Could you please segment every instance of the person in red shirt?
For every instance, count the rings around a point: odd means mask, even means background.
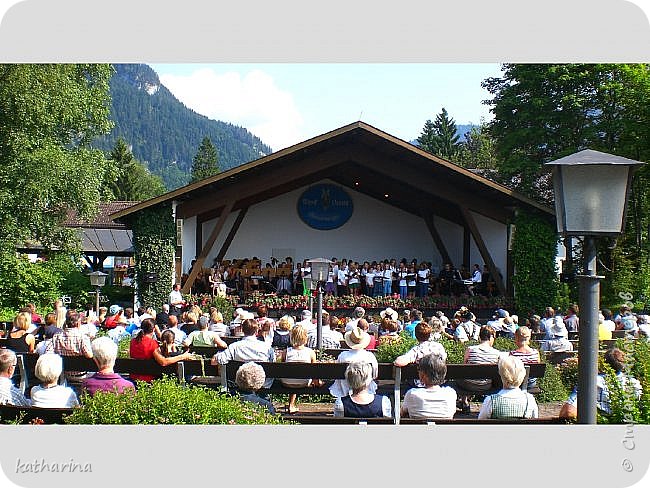
[[[192,354],[186,353],[176,356],[170,357],[166,357],[162,354],[158,341],[154,338],[155,332],[155,321],[151,318],[146,318],[141,323],[141,330],[136,337],[132,339],[130,343],[129,354],[132,359],[154,359],[159,364],[164,367],[182,361],[192,359]],[[150,375],[134,374],[129,375],[132,380],[140,380],[148,382],[152,381],[155,377]]]
[[[113,304],[109,310],[110,316],[106,317],[103,326],[107,329],[111,329],[115,328],[118,324],[126,325],[126,320],[123,316],[124,311],[119,305]]]
[[[35,305],[32,303],[28,303],[27,306],[30,310],[31,315],[32,319],[32,323],[36,325],[42,324],[43,321],[41,316],[40,315],[36,313]]]

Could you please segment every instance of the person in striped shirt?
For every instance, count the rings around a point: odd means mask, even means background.
[[[530,347],[531,332],[529,328],[525,326],[521,326],[515,331],[514,338],[517,349],[510,351],[510,355],[520,358],[524,364],[533,363],[539,363],[540,359],[539,350]],[[528,387],[529,389],[536,386],[537,378],[529,378],[528,383]]]

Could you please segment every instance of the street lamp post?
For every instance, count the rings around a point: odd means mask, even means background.
[[[318,308],[317,331],[317,347],[320,351],[322,348],[322,321],[323,299],[322,297],[323,293],[323,284],[327,279],[331,263],[331,261],[323,258],[316,258],[306,261],[310,264],[311,274],[311,278],[316,284],[318,295]]]
[[[107,274],[100,271],[95,271],[88,274],[90,281],[91,286],[95,287],[96,291],[96,311],[98,317],[99,315],[100,290],[105,285]]]
[[[583,274],[579,276],[580,325],[579,338],[578,411],[578,424],[595,424],[597,419],[596,399],[597,393],[596,380],[598,372],[598,320],[600,293],[599,281],[604,277],[597,275],[597,259],[596,238],[601,237],[616,237],[624,232],[626,206],[634,170],[642,163],[637,161],[592,150],[584,150],[548,163],[553,169],[553,173],[557,229],[563,237],[583,237]]]

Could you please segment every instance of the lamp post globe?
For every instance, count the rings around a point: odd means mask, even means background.
[[[95,311],[99,317],[100,289],[105,285],[108,274],[104,273],[100,271],[95,271],[88,274],[90,281],[91,286],[95,287],[96,291],[96,307]]]
[[[316,287],[318,294],[318,308],[317,331],[317,347],[320,351],[322,348],[322,321],[323,299],[322,297],[323,293],[323,284],[327,279],[329,271],[332,261],[324,258],[315,258],[307,261],[309,263],[311,271],[311,279],[316,283]]]

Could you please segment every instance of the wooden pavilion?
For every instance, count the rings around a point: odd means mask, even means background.
[[[229,257],[260,256],[264,260],[289,249],[302,259],[318,255],[348,257],[356,259],[413,256],[439,263],[450,262],[456,266],[481,261],[488,266],[501,295],[513,295],[511,277],[514,272],[510,251],[514,215],[520,210],[539,213],[550,220],[555,219],[553,210],[503,186],[436,156],[367,124],[358,121],[227,171],[113,213],[110,218],[117,220],[160,203],[171,203],[179,232],[178,237],[176,279],[193,262],[183,290],[189,290],[202,267]],[[339,227],[326,230],[317,227],[304,216],[302,205],[314,203],[306,197],[310,188],[319,183],[348,196],[350,209]]]

